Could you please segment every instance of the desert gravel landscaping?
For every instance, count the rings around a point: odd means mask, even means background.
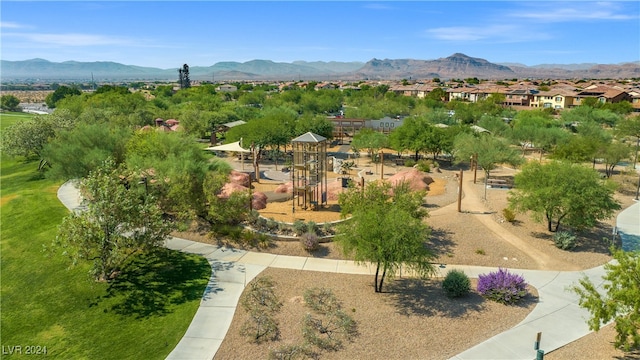
[[[258,276],[269,276],[276,284],[276,291],[284,305],[277,318],[281,332],[279,341],[257,345],[251,343],[239,334],[239,328],[248,313],[239,306],[232,324],[215,358],[220,359],[266,358],[270,349],[300,342],[302,318],[307,311],[302,300],[304,290],[314,287],[329,287],[342,302],[344,308],[357,322],[359,335],[338,352],[321,352],[321,359],[446,359],[519,323],[535,306],[537,290],[529,289],[533,294],[520,306],[506,306],[485,300],[474,292],[467,298],[451,300],[445,297],[441,289],[441,279],[420,280],[403,278],[388,282],[385,293],[377,294],[373,291],[373,276],[324,273],[268,268]],[[566,251],[556,248],[544,224],[533,222],[528,216],[519,214],[513,224],[505,221],[500,213],[507,205],[508,189],[487,189],[487,201],[482,200],[483,188],[480,172],[476,185],[471,180],[470,172],[465,172],[461,214],[457,212],[458,170],[443,169],[430,174],[435,180],[425,202],[430,215],[426,220],[432,230],[432,247],[438,256],[438,264],[463,264],[506,268],[572,271],[588,269],[610,261],[608,250],[615,217],[605,222],[588,234],[579,234],[579,244],[573,251]],[[608,326],[599,333],[593,334],[546,355],[554,359],[615,359],[624,354],[610,345],[615,333]],[[267,249],[248,249],[279,254],[342,259],[342,255],[333,243],[325,243],[314,253],[308,255],[297,241],[277,241]],[[305,221],[312,220],[318,222],[340,218],[336,211],[309,212]],[[264,216],[276,218],[275,213],[290,211],[291,202],[270,204],[263,212]],[[175,235],[204,242],[217,242],[204,233],[180,233]],[[502,168],[492,172],[492,177],[511,177],[515,173],[512,169]],[[624,209],[632,203],[631,196],[617,196]],[[261,181],[260,191],[268,191],[277,182]],[[297,211],[296,218],[307,215]]]

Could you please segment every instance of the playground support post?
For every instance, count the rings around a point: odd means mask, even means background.
[[[463,171],[464,170],[460,169],[459,178],[459,187],[458,192],[457,207],[457,211],[460,212],[461,212],[461,201],[462,191]]]

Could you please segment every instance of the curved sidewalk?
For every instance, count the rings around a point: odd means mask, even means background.
[[[267,267],[355,274],[373,274],[374,268],[356,264],[352,261],[278,255],[237,250],[170,237],[165,243],[167,248],[204,256],[211,264],[212,274],[202,299],[201,304],[183,338],[166,359],[213,359],[231,323],[240,296],[246,284]],[[515,273],[523,275],[526,280],[539,291],[539,300],[532,312],[518,325],[479,344],[453,357],[452,359],[531,359],[536,357],[533,348],[536,334],[542,332],[541,348],[547,353],[590,333],[586,321],[590,314],[578,306],[578,297],[566,289],[585,276],[597,285],[601,286],[604,269],[600,266],[586,271],[572,272],[525,270],[510,270]],[[624,235],[640,236],[640,203],[636,203],[619,214],[618,229],[624,229]],[[58,192],[59,199],[68,208],[74,211],[82,209],[77,189],[69,182],[62,185]],[[447,265],[446,269],[438,269],[443,276],[450,269],[460,269],[472,278],[497,269],[487,267],[456,265]]]

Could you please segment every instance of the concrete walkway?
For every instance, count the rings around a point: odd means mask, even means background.
[[[351,261],[289,256],[233,250],[213,245],[199,243],[173,237],[165,242],[167,248],[204,256],[212,266],[212,274],[202,299],[201,304],[183,338],[166,359],[211,360],[216,353],[231,323],[240,296],[245,286],[262,271],[268,267],[353,274],[373,274],[374,268],[357,265]],[[600,287],[604,270],[602,266],[584,271],[572,272],[526,270],[510,270],[523,276],[539,292],[539,302],[531,313],[518,325],[479,344],[453,357],[452,359],[535,359],[534,343],[537,332],[542,332],[541,348],[547,353],[590,333],[586,321],[590,314],[578,306],[578,297],[566,289],[585,276]],[[640,236],[640,202],[622,211],[618,218],[618,228],[620,236]],[[59,200],[69,209],[75,211],[82,210],[81,199],[73,183],[67,182],[58,191]],[[439,270],[443,276],[448,270],[458,269],[473,277],[497,270],[493,268],[475,266],[450,265]]]

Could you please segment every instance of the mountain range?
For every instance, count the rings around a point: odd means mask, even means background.
[[[585,78],[595,79],[604,78],[640,78],[640,62],[616,64],[545,64],[530,66],[514,63],[492,63],[484,59],[471,57],[459,52],[448,57],[431,60],[399,59],[373,59],[365,63],[359,62],[316,62],[296,61],[291,63],[275,62],[268,60],[255,60],[244,62],[219,62],[209,67],[193,66],[189,68],[190,80],[222,81],[239,80],[315,80],[319,81],[427,79],[438,78],[444,79],[457,78],[501,79],[524,78],[554,79]],[[87,62],[67,61],[58,63],[40,59],[33,59],[21,61],[0,60],[0,74],[3,82],[32,81],[76,81],[80,82],[165,80],[176,81],[181,63],[174,69],[163,69],[122,64],[113,62]]]

